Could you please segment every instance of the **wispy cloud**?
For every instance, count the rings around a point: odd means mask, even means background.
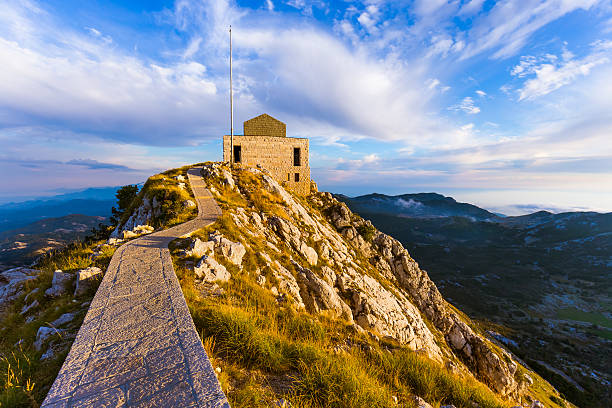
[[[612,41],[599,41],[594,43],[592,52],[583,58],[577,59],[569,51],[564,51],[562,59],[553,54],[547,54],[541,57],[527,56],[522,57],[520,63],[512,68],[511,74],[518,78],[528,78],[519,92],[519,100],[530,100],[548,94],[574,81],[579,77],[588,75],[598,65],[609,63],[612,55]]]
[[[451,110],[457,111],[461,111],[468,114],[475,114],[480,113],[480,107],[476,106],[474,101],[472,97],[465,97],[461,102],[457,104],[450,107],[448,108]]]

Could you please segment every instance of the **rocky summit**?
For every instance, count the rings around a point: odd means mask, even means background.
[[[94,240],[49,256],[33,268],[3,272],[1,292],[4,304],[3,331],[12,344],[2,344],[5,355],[13,346],[34,362],[31,372],[44,385],[39,388],[18,388],[24,396],[16,406],[30,406],[28,401],[42,401],[65,358],[72,339],[82,342],[86,332],[75,334],[82,321],[90,331],[92,315],[83,316],[103,275],[101,290],[109,299],[120,299],[122,310],[130,311],[129,298],[108,289],[117,265],[134,265],[124,270],[125,277],[140,283],[139,272],[151,269],[136,251],[146,243],[159,246],[162,235],[169,244],[172,265],[163,260],[163,274],[175,272],[194,327],[208,358],[222,390],[232,407],[415,407],[571,407],[556,390],[511,353],[489,340],[482,328],[444,299],[434,283],[399,241],[383,233],[328,193],[313,191],[307,196],[293,194],[261,168],[242,167],[210,162],[203,165],[195,189],[186,183],[188,171],[190,185],[196,180],[190,166],[151,177],[116,224],[107,228],[104,240]],[[107,367],[104,382],[131,390],[112,403],[132,405],[131,389]],[[204,215],[207,200],[213,200],[219,212],[206,223],[196,223]],[[71,375],[64,367],[52,390],[58,391]],[[146,303],[138,305],[155,319],[168,315],[162,308],[154,313]],[[68,359],[73,366],[79,357],[74,345]],[[143,288],[122,288],[136,298]],[[105,313],[101,301],[93,298],[97,313]],[[177,345],[186,331],[176,330]],[[174,379],[171,386],[181,388],[180,380]],[[181,230],[176,239],[169,232]],[[147,288],[155,282],[140,282]],[[134,256],[126,255],[132,247]]]

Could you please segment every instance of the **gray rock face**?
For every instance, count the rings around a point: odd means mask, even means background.
[[[160,206],[155,197],[151,200],[145,196],[142,203],[123,225],[118,225],[111,234],[110,239],[127,239],[136,237],[145,234],[152,233],[154,229],[151,226],[147,225],[154,216],[158,216],[161,212]],[[109,239],[109,245],[111,242]]]
[[[0,309],[6,304],[13,301],[22,293],[21,290],[25,282],[36,278],[40,271],[32,269],[19,267],[0,272]]]
[[[74,293],[74,297],[78,297],[85,294],[103,277],[103,273],[101,269],[96,267],[91,267],[84,269],[77,272],[76,287]]]
[[[230,273],[229,273],[225,267],[217,262],[214,258],[204,255],[198,262],[195,266],[194,271],[198,279],[204,282],[210,283],[219,281],[224,282],[228,281],[231,277]]]
[[[517,392],[519,386],[513,377],[517,367],[511,359],[507,362],[495,353],[492,346],[487,343],[485,339],[476,334],[462,319],[458,314],[451,309],[425,271],[421,270],[418,265],[398,241],[385,234],[378,232],[370,245],[351,232],[345,233],[355,225],[350,211],[344,203],[339,203],[330,196],[323,195],[330,207],[330,218],[334,226],[356,247],[371,254],[371,262],[376,265],[384,276],[398,283],[421,313],[425,316],[446,336],[446,340],[456,353],[477,376],[488,384],[497,392],[503,395],[511,395]],[[356,317],[357,323],[361,321]]]
[[[66,294],[70,292],[74,275],[67,273],[63,272],[60,270],[56,270],[53,275],[52,284],[50,288],[45,291],[45,295],[52,297],[58,297]]]
[[[298,275],[302,298],[306,306],[309,311],[317,313],[324,310],[332,311],[338,317],[340,317],[353,324],[353,317],[351,309],[342,299],[337,292],[324,280],[315,275],[312,271],[306,268],[302,268],[296,264],[296,268],[300,271]]]

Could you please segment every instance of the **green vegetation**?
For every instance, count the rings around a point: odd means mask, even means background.
[[[358,232],[366,241],[371,242],[376,232],[376,228],[374,226],[366,224],[361,225],[356,228]]]
[[[111,212],[112,212],[111,221],[112,224],[115,225],[119,222],[125,213],[129,208],[131,204],[137,196],[138,192],[138,185],[126,185],[117,190],[116,194],[117,202],[117,207],[112,207]]]
[[[585,312],[581,310],[574,308],[565,308],[557,310],[557,316],[559,319],[579,321],[582,322],[592,323],[592,324],[612,329],[612,319],[607,318],[603,314],[594,312]]]

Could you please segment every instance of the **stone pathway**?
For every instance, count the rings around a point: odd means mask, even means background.
[[[199,208],[197,218],[169,229],[142,237],[125,244],[116,251],[68,355],[42,406],[46,408],[84,407],[229,407],[195,328],[172,265],[168,244],[174,239],[209,225],[221,215],[221,211],[199,174],[200,168],[191,168],[187,174]]]

